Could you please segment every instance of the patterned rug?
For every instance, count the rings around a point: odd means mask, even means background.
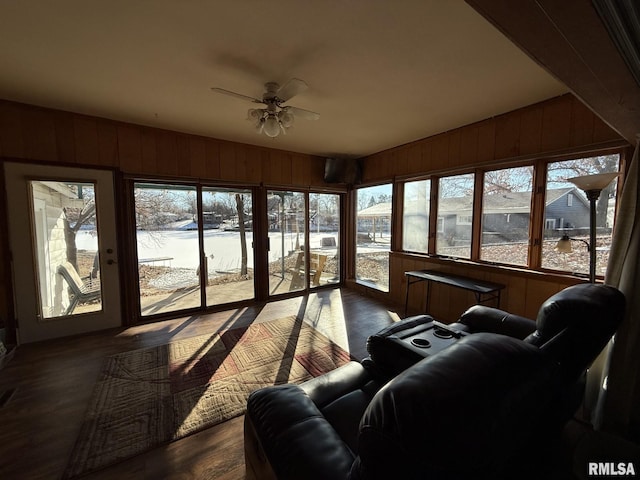
[[[350,360],[350,354],[295,316],[273,321],[180,340],[166,345],[121,353],[108,357],[96,385],[76,443],[63,478],[70,479],[99,469],[225,421],[244,413],[247,397],[251,391],[269,385],[288,383],[299,383],[337,368]]]

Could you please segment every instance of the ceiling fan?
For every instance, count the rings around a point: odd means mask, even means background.
[[[285,134],[292,125],[296,117],[312,120],[316,120],[320,117],[318,113],[296,107],[282,105],[296,95],[308,89],[308,85],[300,79],[292,78],[282,86],[274,82],[269,82],[264,85],[266,90],[261,99],[256,98],[213,86],[212,91],[257,103],[266,105],[266,108],[248,109],[248,119],[255,122],[255,126],[258,133],[264,133],[270,137],[276,137],[281,133]]]

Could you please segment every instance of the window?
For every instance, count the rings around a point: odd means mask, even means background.
[[[462,258],[470,258],[472,233],[471,228],[471,223],[461,225],[457,223],[458,216],[470,218],[473,214],[474,174],[465,174],[440,178],[437,210],[438,218],[443,218],[442,231],[439,229],[436,239],[436,254]]]
[[[327,193],[309,193],[309,219],[308,232],[309,230],[311,288],[332,283],[338,283],[340,279],[340,195]]]
[[[481,260],[517,265],[527,265],[529,237],[529,225],[530,219],[533,170],[532,166],[521,167],[487,171],[484,175],[483,192]]]
[[[305,219],[306,205],[304,193],[291,191],[267,191],[267,212],[269,224],[269,250],[268,254],[269,282],[269,291],[271,295],[306,289],[306,260],[304,247],[306,223]]]
[[[134,189],[137,251],[141,315],[145,316],[201,306],[199,272],[200,261],[198,231],[199,225],[195,186],[171,185],[136,183]]]
[[[589,273],[590,203],[584,191],[568,180],[575,177],[605,173],[618,173],[620,169],[621,153],[611,154],[556,161],[541,158],[528,165],[507,168],[503,167],[478,173],[440,176],[437,184],[431,184],[433,180],[407,181],[404,186],[402,251],[435,254],[442,256],[585,275]],[[617,176],[602,192],[596,204],[596,275],[603,276],[607,266],[617,204]],[[474,205],[474,188],[481,183],[476,175],[482,175],[482,205]],[[565,235],[570,238],[572,252],[558,251],[557,244]],[[546,172],[539,179],[546,186],[533,189],[536,170]],[[433,189],[437,189],[438,195],[429,201]],[[430,224],[429,216],[436,216],[436,221]],[[429,241],[429,235],[435,238],[435,245]]]
[[[589,252],[585,243],[589,243],[589,229],[590,213],[589,202],[583,192],[566,179],[578,176],[619,171],[619,154],[601,156],[549,163],[547,170],[545,209],[545,228],[543,233],[542,254],[542,267],[552,269],[587,274],[589,270]],[[596,275],[603,275],[607,264],[612,233],[616,202],[617,180],[613,180],[601,193],[596,205]],[[555,248],[558,241],[563,235],[568,235],[572,240],[572,249],[570,253],[560,252]],[[561,218],[562,222],[554,221]],[[569,194],[574,198],[569,200]]]
[[[392,184],[380,185],[380,186],[361,188],[357,190],[356,195],[357,202],[356,209],[356,251],[355,272],[356,280],[382,291],[389,291],[389,256],[391,239]]]
[[[430,195],[430,180],[406,182],[404,189],[403,225],[402,246],[403,250],[423,253],[427,253],[428,249],[429,223]]]

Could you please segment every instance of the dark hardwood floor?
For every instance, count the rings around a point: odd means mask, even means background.
[[[167,343],[173,340],[271,320],[294,314],[300,316],[360,360],[366,356],[366,337],[398,319],[394,309],[347,289],[321,290],[307,296],[256,306],[182,318],[75,337],[20,346],[14,357],[0,373],[0,397],[4,391],[11,396],[0,409],[0,479],[60,479],[72,450],[97,377],[106,357],[115,353]],[[243,416],[234,419],[83,477],[88,480],[109,479],[216,479],[227,480],[244,478]]]

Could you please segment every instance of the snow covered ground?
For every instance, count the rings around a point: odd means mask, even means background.
[[[171,257],[170,267],[195,269],[198,265],[198,231],[182,230],[151,231],[137,231],[138,258],[143,259],[163,257]],[[240,268],[241,258],[240,236],[239,232],[216,230],[204,230],[204,240],[205,252],[209,259],[209,269],[219,271],[229,271]],[[284,252],[285,256],[298,246],[304,243],[304,234],[287,233],[283,236],[278,232],[269,232],[270,243],[269,262],[281,258],[284,245]],[[337,246],[339,239],[339,232],[312,232],[310,236],[310,249],[336,252],[336,247],[321,247],[322,238],[333,237]],[[97,250],[97,237],[90,231],[81,231],[77,233],[76,242],[78,249],[93,251]],[[247,232],[248,267],[253,268],[253,232]],[[375,245],[366,249],[380,250]]]

